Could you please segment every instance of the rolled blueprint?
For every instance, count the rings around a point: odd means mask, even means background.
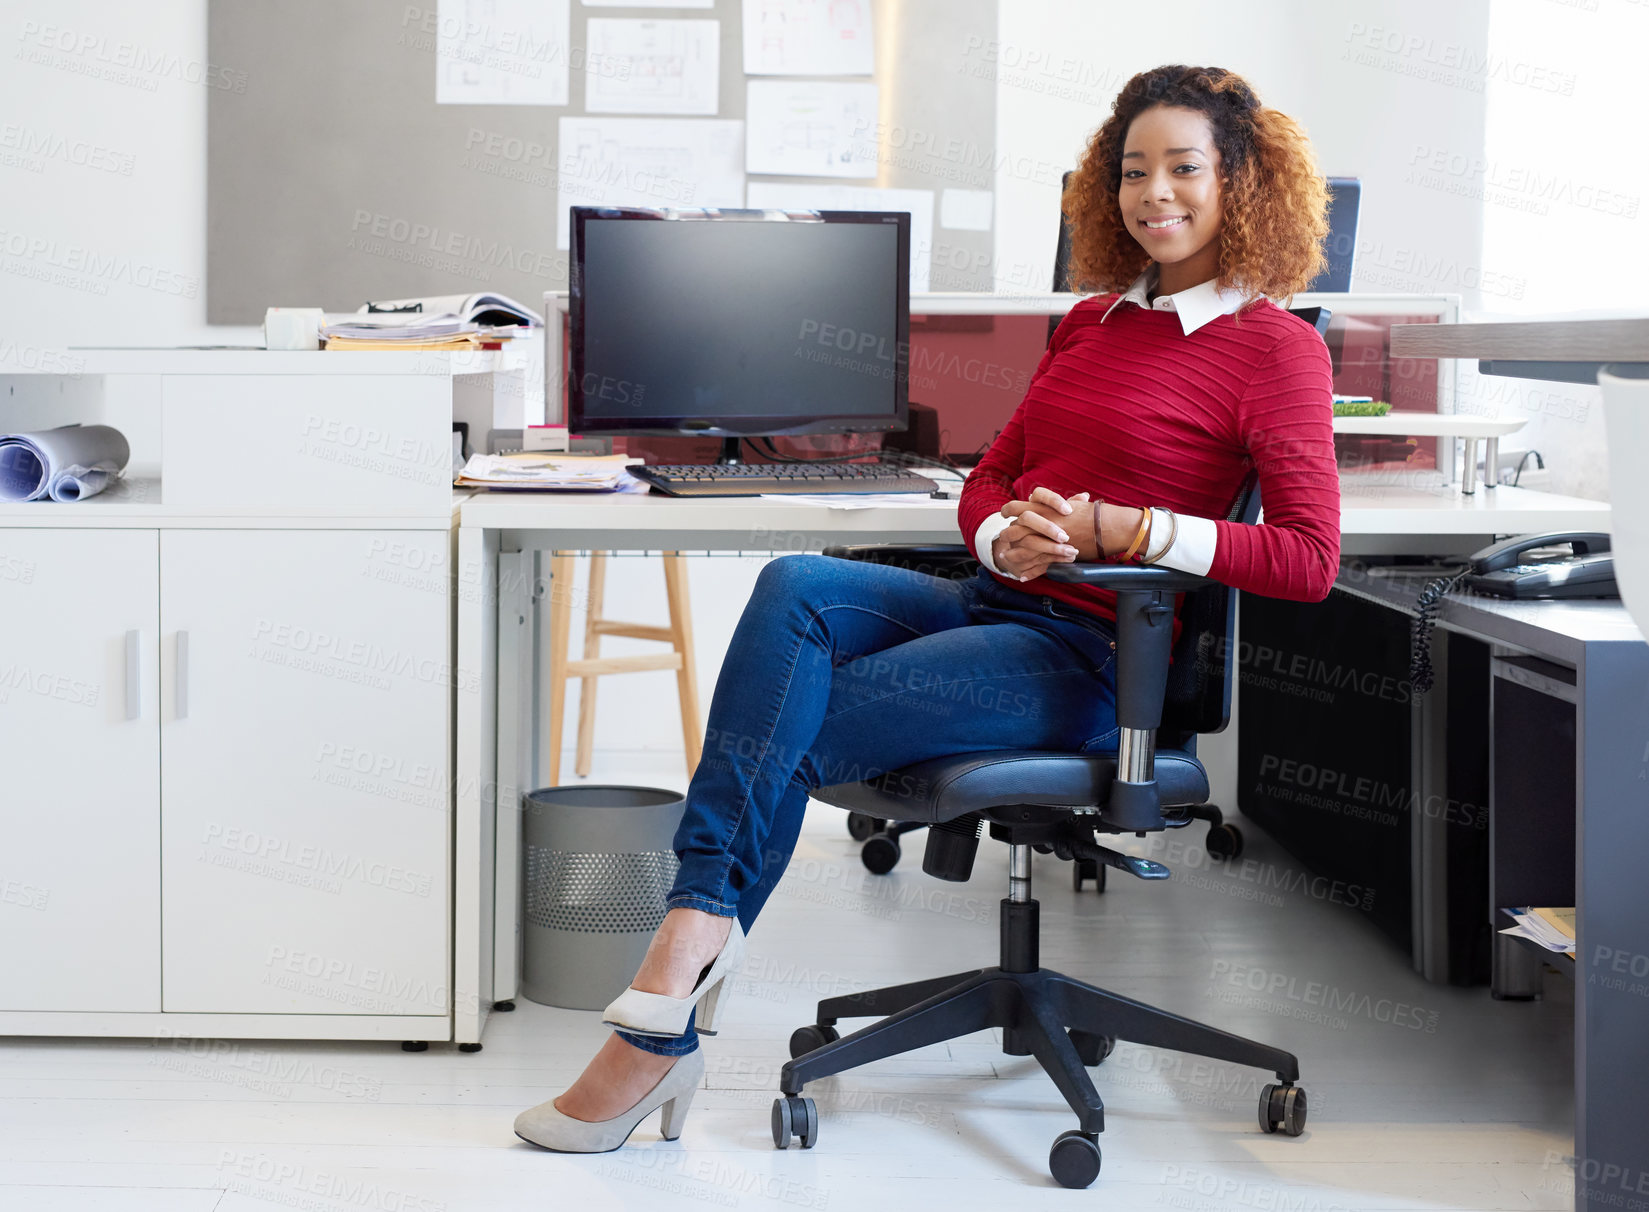
[[[111,426],[74,424],[53,429],[0,436],[0,502],[34,501],[48,497],[55,501],[70,502],[99,494],[123,470],[130,458],[129,443],[119,431]]]

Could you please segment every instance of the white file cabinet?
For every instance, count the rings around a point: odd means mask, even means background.
[[[158,724],[159,545],[157,531],[14,529],[0,531],[0,836],[0,1011],[154,1012],[161,1010],[160,730]]]
[[[92,420],[120,426],[133,443],[133,468],[119,489],[78,504],[0,505],[0,1034],[453,1040],[452,697],[473,676],[454,667],[452,419],[486,431],[502,374],[499,361],[447,355],[109,352],[67,361],[80,374],[0,377],[0,433]]]

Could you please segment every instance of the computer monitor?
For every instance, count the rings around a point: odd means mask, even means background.
[[[742,436],[903,430],[908,406],[910,215],[902,212],[669,211],[574,206],[571,223],[569,429],[593,435],[651,434],[720,436],[730,456]]]
[[[1305,289],[1309,292],[1345,293],[1350,291],[1357,243],[1357,228],[1360,205],[1360,178],[1328,178],[1330,200],[1328,213],[1329,231],[1324,247],[1327,266]]]

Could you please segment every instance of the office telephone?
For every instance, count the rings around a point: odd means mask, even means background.
[[[1519,536],[1496,543],[1473,554],[1464,568],[1429,582],[1420,593],[1411,630],[1410,684],[1414,694],[1423,695],[1432,687],[1431,638],[1443,597],[1458,586],[1487,595],[1512,599],[1618,598],[1609,535],[1592,532],[1550,532],[1543,534]]]
[[[1470,590],[1500,597],[1525,599],[1532,598],[1618,597],[1609,535],[1591,532],[1555,532],[1511,538],[1488,547],[1471,556],[1463,585]],[[1553,552],[1554,548],[1568,548],[1566,553]]]

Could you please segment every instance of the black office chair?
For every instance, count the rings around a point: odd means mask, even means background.
[[[888,821],[866,812],[851,812],[846,823],[850,837],[861,843],[861,861],[868,870],[879,875],[891,872],[902,856],[900,837],[927,826],[923,821]],[[1222,860],[1239,857],[1245,841],[1238,827],[1224,821],[1220,807],[1202,803],[1193,809],[1193,818],[1209,822],[1203,847],[1211,860]],[[956,578],[972,576],[978,566],[965,549],[946,547],[907,547],[901,561],[915,560],[930,574]],[[1052,289],[1056,292],[1067,291],[1072,242],[1068,219],[1062,212],[1054,262]],[[1094,859],[1077,858],[1072,866],[1073,886],[1079,892],[1089,881],[1099,893],[1106,889],[1106,868]],[[1333,312],[1321,306],[1289,310],[1312,326],[1324,337]],[[1047,327],[1050,343],[1062,317],[1051,316]],[[1062,194],[1069,185],[1072,172],[1062,177]]]
[[[1307,1106],[1295,1056],[1039,967],[1037,902],[1030,896],[1032,849],[1125,871],[1147,880],[1168,878],[1166,866],[1102,846],[1098,834],[1156,831],[1186,825],[1209,795],[1207,776],[1195,756],[1195,736],[1222,729],[1228,720],[1233,667],[1235,592],[1216,582],[1164,567],[1066,563],[1044,574],[1055,580],[1117,591],[1117,718],[1120,730],[1117,754],[996,751],[933,759],[867,781],[818,789],[813,797],[878,819],[929,826],[923,870],[943,880],[969,879],[983,823],[1009,847],[1009,893],[1002,903],[998,966],[822,1000],[814,1022],[795,1031],[771,1116],[775,1145],[816,1143],[819,1122],[814,1101],[801,1095],[806,1083],[919,1047],[994,1027],[1001,1028],[1006,1055],[1035,1055],[1078,1116],[1078,1127],[1054,1140],[1048,1165],[1059,1184],[1087,1187],[1100,1171],[1103,1104],[1085,1068],[1103,1062],[1118,1039],[1271,1070],[1278,1080],[1261,1088],[1258,1119],[1263,1130],[1298,1136],[1305,1127]],[[830,549],[827,554],[951,575],[967,557],[966,548],[866,546]],[[1259,495],[1249,487],[1231,512],[1235,520],[1255,521]],[[887,1016],[844,1038],[835,1029],[840,1018]],[[1184,592],[1181,635],[1171,643],[1175,595]]]

